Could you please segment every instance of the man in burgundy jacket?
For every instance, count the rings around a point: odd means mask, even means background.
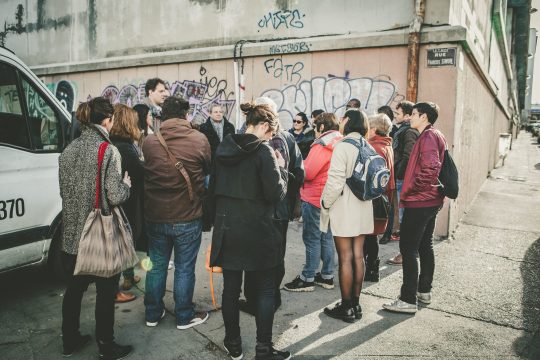
[[[382,305],[386,310],[404,313],[417,313],[417,300],[426,304],[431,303],[431,290],[434,271],[434,256],[432,238],[437,214],[444,202],[444,196],[438,192],[439,183],[438,178],[443,161],[446,142],[442,133],[433,127],[438,116],[439,108],[435,103],[418,103],[414,105],[411,120],[411,127],[421,133],[412,150],[406,170],[403,185],[401,192],[400,207],[405,208],[401,228],[400,251],[403,257],[403,282],[400,295],[395,301]],[[416,258],[417,252],[420,259],[420,275],[418,275],[418,266]]]

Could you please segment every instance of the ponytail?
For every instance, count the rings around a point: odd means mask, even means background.
[[[91,124],[100,125],[104,119],[111,117],[114,111],[112,104],[106,99],[102,97],[97,97],[85,102],[81,103],[78,107],[76,113],[76,117],[82,124],[87,125]]]

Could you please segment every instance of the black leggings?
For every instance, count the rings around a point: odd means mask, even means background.
[[[335,236],[334,239],[338,255],[339,263],[339,277],[341,294],[343,302],[355,302],[359,298],[363,283],[364,275],[364,253],[363,251],[365,235],[361,235],[353,238],[347,237],[339,237]]]

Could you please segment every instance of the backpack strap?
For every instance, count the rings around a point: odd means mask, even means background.
[[[344,138],[342,141],[353,145],[359,150],[364,147],[365,147],[365,141],[361,141],[364,139],[357,140],[352,138]]]
[[[189,175],[181,160],[178,160],[170,151],[162,135],[158,129],[155,134],[158,140],[167,153],[170,161],[180,174],[185,180],[187,184],[188,192],[190,201],[194,201],[193,190],[191,180]]]

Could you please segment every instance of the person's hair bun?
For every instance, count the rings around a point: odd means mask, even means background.
[[[89,102],[82,102],[78,107],[76,111],[76,117],[81,123],[86,124],[90,123],[91,115],[91,110],[92,112]]]
[[[246,114],[251,112],[255,109],[256,105],[253,103],[249,102],[250,103],[243,103],[240,105],[240,109]]]

